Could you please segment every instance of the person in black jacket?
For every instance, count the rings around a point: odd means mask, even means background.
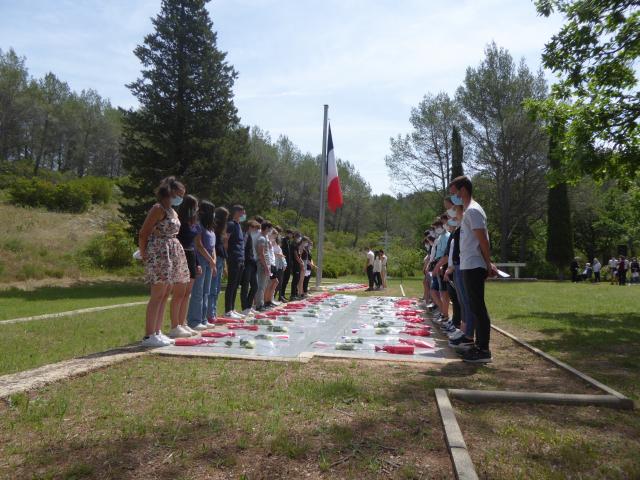
[[[287,229],[282,239],[281,246],[282,252],[285,257],[286,264],[280,284],[279,289],[279,301],[287,301],[286,294],[286,289],[291,275],[293,262],[293,254],[291,246],[293,239],[293,230]]]

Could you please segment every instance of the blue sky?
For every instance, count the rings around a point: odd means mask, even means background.
[[[531,68],[538,69],[543,45],[560,27],[561,18],[538,18],[531,0],[340,0],[217,0],[208,4],[220,46],[240,74],[235,87],[236,104],[244,125],[259,125],[275,138],[284,133],[304,151],[319,153],[322,140],[322,105],[328,103],[336,155],[353,163],[377,193],[394,193],[384,162],[391,136],[409,131],[409,112],[427,92],[447,91],[452,95],[463,79],[466,67],[479,64],[486,44],[492,41],[510,50],[515,59],[524,57]],[[93,88],[117,106],[135,106],[135,100],[124,85],[139,76],[139,64],[132,51],[151,29],[150,18],[159,12],[160,0],[0,0],[0,49],[13,48],[26,58],[31,75],[40,76],[51,70],[76,90]]]

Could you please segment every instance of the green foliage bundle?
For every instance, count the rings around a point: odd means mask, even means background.
[[[84,249],[81,254],[94,266],[101,268],[112,269],[126,267],[132,265],[133,261],[132,255],[136,247],[131,238],[128,232],[128,225],[123,222],[112,222],[106,225],[105,233],[94,237]]]

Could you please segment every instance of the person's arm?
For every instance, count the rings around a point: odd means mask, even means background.
[[[138,247],[143,261],[146,261],[146,249],[149,237],[158,222],[162,220],[165,214],[162,208],[158,206],[153,206],[150,210],[140,230],[139,235]]]
[[[196,246],[199,252],[205,259],[212,269],[215,269],[215,258],[211,256],[204,246],[202,242],[202,232],[195,237]]]
[[[492,262],[490,256],[490,249],[486,231],[486,229],[474,229],[473,231],[479,243],[481,253],[486,264],[487,268],[487,276],[492,277],[497,276],[497,268]]]

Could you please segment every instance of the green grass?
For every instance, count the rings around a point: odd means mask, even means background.
[[[89,282],[78,282],[71,286],[48,286],[25,290],[26,289],[12,288],[0,290],[0,320],[67,311],[92,307],[112,305],[147,300],[149,288],[141,282],[111,281],[93,281]]]
[[[640,398],[640,333],[640,287],[633,286],[623,287],[603,283],[595,285],[565,282],[539,282],[525,283],[489,282],[487,286],[486,299],[489,312],[494,323],[544,351],[553,355],[636,400]],[[422,288],[418,280],[404,281],[406,295],[421,296]]]

